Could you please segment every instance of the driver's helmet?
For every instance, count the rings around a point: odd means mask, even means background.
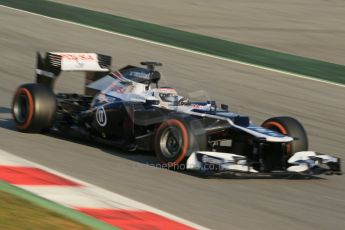
[[[159,88],[157,94],[159,95],[157,95],[161,101],[161,103],[160,104],[164,106],[177,106],[178,102],[178,95],[175,89],[173,88],[167,87],[163,87],[165,88]]]

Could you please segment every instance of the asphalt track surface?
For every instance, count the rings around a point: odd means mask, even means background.
[[[234,111],[252,115],[253,122],[260,122],[269,117],[279,115],[290,115],[299,118],[304,124],[310,135],[311,149],[345,158],[344,148],[345,124],[344,116],[345,106],[345,92],[344,88],[233,64],[167,48],[151,45],[128,39],[11,10],[0,7],[1,22],[0,29],[1,64],[0,69],[1,82],[0,87],[0,144],[1,148],[17,155],[88,182],[129,197],[213,229],[342,229],[345,225],[344,201],[345,181],[344,176],[325,177],[309,180],[269,179],[204,179],[193,176],[161,169],[146,165],[145,163],[155,163],[155,158],[149,154],[139,153],[126,153],[106,147],[86,143],[80,140],[64,138],[58,134],[41,135],[20,133],[15,130],[10,114],[10,106],[13,92],[19,84],[33,81],[35,60],[34,51],[95,51],[113,56],[115,68],[127,64],[135,64],[143,60],[158,60],[166,64],[160,69],[164,75],[162,83],[177,87],[183,94],[193,96],[202,95],[206,98],[213,98],[221,102],[228,102]],[[57,90],[71,91],[81,89],[82,79],[66,74],[59,79]]]
[[[192,32],[250,45],[328,61],[344,65],[345,55],[345,42],[343,38],[345,34],[345,2],[341,0],[291,0],[287,1],[281,0],[268,0],[264,1],[248,0],[244,1],[224,0],[148,0],[143,1],[131,0],[124,1],[120,0],[103,0],[99,1],[89,0],[52,0],[61,3],[68,4],[93,10],[144,21]]]

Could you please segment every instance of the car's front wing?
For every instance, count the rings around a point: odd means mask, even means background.
[[[243,156],[229,153],[216,152],[196,151],[198,152],[193,152],[187,160],[186,168],[190,170],[208,173],[209,172],[232,172],[258,174],[263,173],[253,168],[251,162],[247,160],[247,158]],[[340,158],[339,158],[324,154],[320,154],[312,151],[304,151],[300,152],[297,152],[288,159],[288,167],[284,170],[273,172],[271,173],[280,173],[303,174],[313,175],[326,174],[341,174],[341,169]]]

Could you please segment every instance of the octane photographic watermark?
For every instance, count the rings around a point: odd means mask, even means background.
[[[188,168],[193,170],[198,169],[198,171],[219,171],[221,165],[219,164],[211,164],[193,165],[189,164],[187,169],[187,165],[186,163],[176,164],[173,165],[168,163],[164,164],[153,162],[143,162],[145,163],[137,162],[132,162],[132,163],[124,165],[125,164],[118,164],[116,168],[124,168],[129,169],[127,168],[137,169],[141,169],[145,168],[150,167],[175,171],[188,171]]]

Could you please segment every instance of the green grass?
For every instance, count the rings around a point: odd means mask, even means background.
[[[21,229],[34,230],[40,229],[61,230],[71,229],[76,230],[91,230],[92,228],[72,220],[66,217],[44,208],[43,208],[28,201],[3,191],[0,191],[0,229],[13,230]]]

